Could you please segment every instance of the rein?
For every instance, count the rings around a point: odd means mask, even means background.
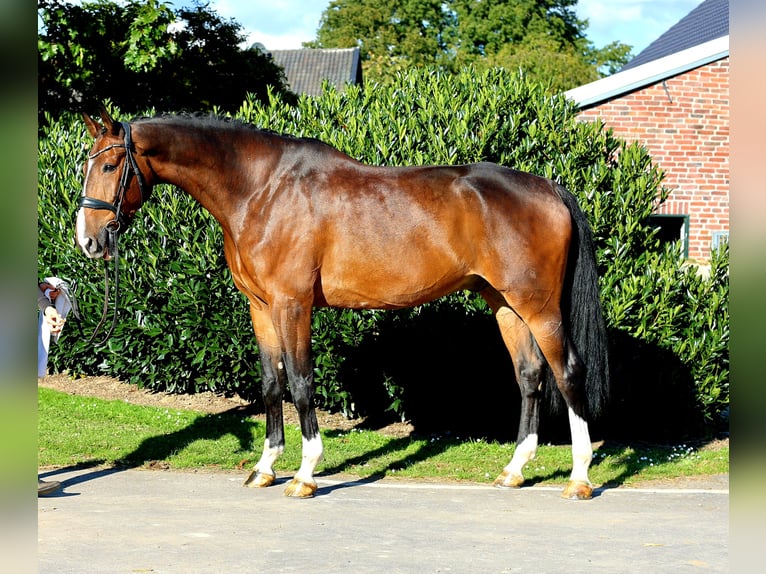
[[[119,302],[119,254],[117,241],[118,233],[118,228],[107,227],[109,245],[113,247],[111,250],[114,262],[114,273],[115,297],[112,323],[103,338],[98,344],[104,344],[111,336],[116,326],[118,314]],[[104,260],[104,301],[102,315],[92,334],[88,340],[89,345],[93,341],[107,319],[109,302],[109,276],[110,276],[108,264]]]
[[[136,176],[141,196],[140,206],[147,197],[144,180],[133,155],[133,147],[130,124],[126,122],[120,122],[124,132],[124,140],[122,144],[112,144],[88,156],[89,160],[94,158],[114,148],[124,148],[126,152],[126,159],[124,163],[118,188],[112,203],[83,195],[79,199],[77,207],[111,211],[115,216],[113,220],[106,224],[107,240],[107,248],[114,261],[114,276],[115,294],[114,307],[111,325],[99,344],[104,344],[111,336],[116,326],[119,306],[119,259],[118,238],[120,234],[130,223],[130,219],[122,210],[122,204],[126,195],[131,176]],[[102,316],[87,343],[92,343],[107,319],[109,304],[109,267],[105,259],[104,264],[104,302]]]

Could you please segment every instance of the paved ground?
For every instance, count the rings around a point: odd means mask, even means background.
[[[386,480],[370,483],[346,481],[339,477],[320,477],[318,496],[307,501],[284,498],[281,485],[259,490],[240,487],[245,474],[89,469],[40,473],[43,478],[65,482],[58,495],[38,499],[38,556],[40,573],[209,573],[302,572],[407,573],[456,572],[604,573],[729,572],[728,477],[687,488],[597,490],[594,500],[579,503],[559,498],[559,489],[538,487],[505,491],[486,486],[410,483]]]

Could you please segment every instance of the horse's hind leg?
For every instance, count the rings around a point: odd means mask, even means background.
[[[592,486],[588,477],[588,471],[593,454],[587,421],[587,398],[585,394],[585,367],[565,333],[559,312],[550,311],[546,313],[540,313],[527,323],[548,363],[551,367],[558,387],[567,405],[572,445],[572,456],[573,464],[570,479],[562,494],[563,498],[576,499],[588,499],[592,497]]]
[[[592,495],[592,486],[588,476],[588,471],[592,460],[593,452],[589,431],[586,412],[587,398],[585,394],[585,366],[579,358],[572,344],[567,339],[564,346],[566,357],[563,377],[557,377],[557,384],[563,395],[568,408],[568,414],[572,444],[573,467],[569,482],[561,495],[569,499],[590,499]]]
[[[251,304],[251,317],[258,344],[261,361],[262,379],[262,392],[266,413],[266,436],[261,458],[245,481],[243,486],[254,487],[267,487],[274,483],[276,476],[273,466],[279,456],[283,453],[285,444],[284,437],[282,405],[286,379],[285,369],[281,359],[281,348],[268,312]]]
[[[482,294],[493,310],[504,342],[512,358],[517,381],[521,392],[521,412],[516,447],[511,461],[494,481],[494,485],[500,487],[520,487],[524,481],[522,469],[535,456],[538,444],[539,413],[544,367],[544,358],[529,329],[511,309],[498,293],[488,289]]]
[[[482,294],[495,312],[503,338],[513,359],[517,378],[522,392],[522,413],[517,447],[512,460],[495,482],[498,486],[520,486],[523,481],[521,469],[536,453],[539,416],[539,405],[544,372],[543,356],[551,368],[558,386],[567,404],[572,442],[573,467],[569,482],[563,492],[562,497],[573,499],[589,499],[592,495],[592,487],[587,473],[592,459],[592,449],[586,417],[586,401],[584,383],[585,368],[563,330],[563,324],[560,313],[550,306],[545,306],[526,321],[522,320],[499,293],[487,289]]]

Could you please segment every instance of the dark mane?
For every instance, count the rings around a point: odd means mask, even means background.
[[[326,143],[316,138],[308,137],[301,137],[261,127],[237,118],[201,112],[180,112],[178,113],[160,113],[153,116],[143,116],[132,119],[132,123],[139,123],[152,121],[169,122],[180,121],[203,129],[208,128],[220,128],[224,126],[234,130],[252,130],[264,134],[276,136],[297,142],[307,142],[320,143],[333,147]]]

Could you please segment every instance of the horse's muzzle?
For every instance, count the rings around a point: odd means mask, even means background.
[[[94,259],[98,259],[102,258],[108,260],[115,254],[115,245],[111,234],[102,229],[96,237],[85,236],[77,238],[77,243],[87,257]]]
[[[117,237],[120,226],[117,221],[113,220],[103,226],[94,234],[88,231],[84,214],[81,209],[77,216],[76,235],[76,242],[88,258],[95,259],[103,258],[108,260],[115,254]]]

